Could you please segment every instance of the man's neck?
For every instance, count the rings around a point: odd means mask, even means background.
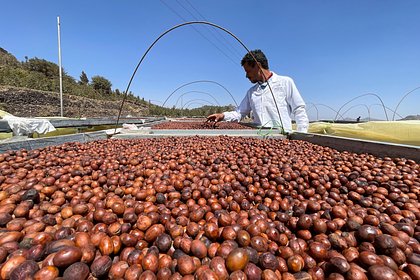
[[[269,70],[264,70],[264,72],[262,74],[261,80],[257,82],[260,84],[266,83],[272,76],[274,74]]]
[[[263,75],[262,81],[260,82],[266,82],[272,77],[273,73],[269,70],[264,70]]]

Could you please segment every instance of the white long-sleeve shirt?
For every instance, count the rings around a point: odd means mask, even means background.
[[[307,132],[309,123],[305,108],[305,104],[294,82],[290,77],[282,76],[273,73],[268,82],[274,94],[281,117],[281,121],[269,87],[266,83],[261,84],[257,83],[248,90],[246,95],[235,111],[224,112],[224,121],[240,121],[243,117],[247,115],[252,111],[253,122],[264,127],[283,127],[286,132],[292,132],[292,121],[291,116],[294,115],[297,126],[297,131],[302,132]]]

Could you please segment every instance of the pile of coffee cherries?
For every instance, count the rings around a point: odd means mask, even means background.
[[[152,126],[152,129],[186,129],[190,130],[203,129],[238,129],[242,130],[243,129],[253,129],[249,126],[248,126],[235,122],[210,122],[202,121],[204,122],[190,121],[171,121],[169,122],[165,122],[158,124]]]
[[[343,152],[302,141],[232,137],[227,136],[207,137],[193,136],[127,140],[107,140],[84,143],[70,143],[31,151],[21,150],[0,154],[0,279],[224,279],[297,279],[301,280],[342,279],[420,279],[420,217],[419,204],[420,189],[419,164],[412,160]]]

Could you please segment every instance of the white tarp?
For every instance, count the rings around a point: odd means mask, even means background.
[[[128,130],[138,130],[139,128],[134,124],[130,124],[124,123],[122,126],[123,129]]]
[[[54,131],[56,130],[54,126],[46,119],[30,118],[26,118],[4,115],[3,119],[7,121],[9,126],[13,132],[13,135],[20,136],[24,135],[28,135],[37,132],[35,133],[43,134]]]

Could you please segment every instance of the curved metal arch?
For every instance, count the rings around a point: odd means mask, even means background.
[[[395,116],[396,112],[397,111],[399,106],[404,99],[411,93],[415,91],[420,88],[420,86],[418,87],[417,87],[408,92],[401,98],[394,111],[393,117],[392,120],[394,121]]]
[[[397,115],[398,117],[403,118],[400,114],[396,113],[397,112],[392,109],[386,106],[385,107],[386,109],[391,112]],[[378,103],[374,104],[371,104],[369,107],[369,109],[374,106],[382,106],[382,104]]]
[[[364,94],[357,96],[354,98],[350,100],[341,106],[339,110],[338,109],[337,114],[334,120],[335,121],[336,121],[339,113],[344,106],[358,98],[369,95],[376,96],[380,101],[383,107],[384,111],[387,121],[389,120],[388,117],[385,107],[385,106],[382,100],[379,95],[378,95],[374,93],[367,93],[365,94]]]
[[[188,106],[183,108],[183,110],[192,110],[197,108],[190,108],[192,109],[188,108],[188,107],[194,104],[195,105],[199,105],[204,106],[209,104],[198,102],[190,102],[192,103],[188,104]]]
[[[192,21],[179,24],[169,29],[164,32],[151,44],[143,55],[136,67],[130,79],[124,94],[123,100],[122,100],[115,127],[114,135],[116,133],[123,106],[127,97],[127,94],[132,82],[135,75],[139,67],[151,49],[163,36],[172,31],[183,26],[194,24],[203,24],[212,26],[221,30],[227,33],[237,40],[244,49],[251,55],[255,62],[258,62],[255,57],[242,41],[238,37],[228,30],[220,26],[210,22],[202,21]],[[281,125],[281,133],[285,135],[284,127],[279,109],[272,90],[270,83],[268,83],[268,87],[275,102],[276,108],[279,118]],[[264,77],[266,81],[268,77]],[[261,71],[263,69],[259,66]]]
[[[369,119],[370,121],[370,108],[365,104],[358,104],[354,105],[349,108],[343,113],[342,112],[342,116],[343,116],[350,110],[354,108],[360,106],[364,106],[367,110]]]
[[[185,92],[179,96],[175,104],[175,108],[176,107],[180,98],[185,95],[189,93],[199,93],[206,94],[206,95],[211,97],[216,103],[219,107],[220,106],[219,102],[217,100],[214,96],[209,93],[200,91],[187,91],[189,92]]]
[[[316,104],[309,102],[305,102],[315,108],[317,113],[317,119],[316,119],[318,122],[319,118],[319,111],[316,105]],[[307,110],[308,111],[310,108],[307,109]]]
[[[203,99],[194,99],[190,100],[184,104],[181,108],[182,109],[184,109],[186,105],[197,101],[199,101],[206,102],[211,105],[214,106],[215,106],[215,104],[207,100]]]
[[[338,111],[333,108],[329,106],[324,104],[319,103],[315,105],[319,106],[323,106],[331,110],[337,114],[340,115],[341,119],[342,118],[344,117],[340,114],[339,113]]]
[[[180,86],[173,91],[164,101],[162,106],[165,106],[166,103],[171,96],[179,90],[184,87],[192,84],[199,83],[207,82],[208,83],[213,83],[218,85],[221,87],[228,93],[235,103],[236,106],[238,106],[237,102],[236,101],[233,96],[228,89],[221,84],[215,81],[209,80],[196,80],[198,81],[194,81],[186,83]]]

